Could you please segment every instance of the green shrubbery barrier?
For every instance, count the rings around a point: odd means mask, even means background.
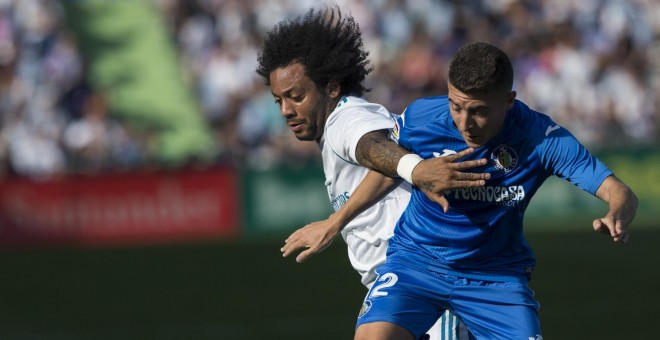
[[[332,212],[325,187],[323,172],[319,165],[300,169],[283,168],[266,171],[244,171],[242,190],[244,205],[244,221],[248,237],[265,237],[286,234],[312,221],[325,218]],[[606,204],[567,182],[551,176],[532,199],[526,214],[526,230],[566,231],[570,229],[579,228],[586,230],[591,227],[591,222],[594,218],[602,216],[608,211]],[[601,159],[623,180],[631,186],[641,200],[634,227],[648,227],[653,225],[652,219],[654,211],[660,210],[660,176],[656,169],[660,168],[660,150],[646,149],[612,151],[598,154]]]

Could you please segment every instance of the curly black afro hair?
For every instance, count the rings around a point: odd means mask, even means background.
[[[451,84],[463,93],[481,93],[496,90],[505,90],[510,91],[513,83],[513,70],[512,65],[506,53],[494,46],[483,42],[478,42],[462,46],[453,58],[449,66],[448,79]]]
[[[263,49],[258,58],[259,65],[256,72],[264,78],[266,85],[270,86],[270,75],[275,69],[287,66],[295,62],[299,62],[304,65],[307,76],[319,87],[323,88],[331,81],[337,81],[341,87],[341,95],[353,95],[360,96],[370,90],[361,85],[367,75],[372,71],[367,58],[369,53],[364,50],[362,38],[359,26],[351,16],[344,16],[336,5],[335,7],[321,10],[310,9],[304,16],[300,16],[293,20],[282,21],[271,30],[266,36]]]

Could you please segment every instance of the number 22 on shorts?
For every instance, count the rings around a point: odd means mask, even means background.
[[[395,285],[398,280],[398,276],[396,274],[389,272],[391,273],[386,273],[378,277],[374,287],[369,295],[372,298],[385,296],[389,295],[386,289]]]

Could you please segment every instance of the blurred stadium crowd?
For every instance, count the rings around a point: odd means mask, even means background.
[[[108,116],[108,108],[105,98],[87,82],[85,59],[78,48],[75,37],[67,29],[62,9],[58,1],[27,0],[1,0],[0,5],[0,178],[7,176],[18,176],[36,179],[45,179],[72,173],[96,173],[107,170],[129,169],[140,166],[147,158],[145,143],[140,142],[146,137],[129,134],[128,122],[121,123]]]
[[[431,0],[335,0],[339,6],[354,16],[360,25],[374,70],[368,77],[368,99],[384,104],[391,112],[400,113],[408,103],[418,97],[446,93],[446,68],[455,50],[466,42],[485,41],[496,44],[509,53],[515,68],[518,98],[565,126],[595,152],[601,148],[656,145],[659,139],[660,109],[660,3],[656,0],[486,0],[445,1]],[[1,0],[0,5],[0,174],[44,178],[70,173],[91,173],[139,168],[152,163],[149,138],[130,129],[130,122],[118,122],[109,114],[105,98],[86,82],[85,59],[66,27],[66,20],[56,1],[38,0]],[[315,0],[153,0],[154,7],[163,17],[179,55],[181,70],[214,134],[219,153],[214,162],[228,162],[243,166],[265,168],[279,163],[300,164],[316,161],[318,153],[315,143],[297,143],[279,115],[269,90],[255,72],[257,55],[263,35],[283,18],[292,18],[322,3]]]

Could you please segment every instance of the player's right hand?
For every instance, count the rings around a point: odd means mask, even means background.
[[[311,223],[299,229],[290,235],[285,241],[285,245],[280,249],[284,258],[299,250],[304,249],[296,258],[296,262],[301,263],[313,255],[321,252],[330,245],[341,229],[341,226],[331,218],[324,220]]]
[[[485,185],[485,183],[490,177],[490,173],[483,173],[465,172],[465,170],[471,169],[486,165],[487,161],[485,158],[474,160],[459,162],[460,159],[474,152],[474,148],[468,148],[455,154],[427,159],[419,163],[414,169],[412,175],[413,183],[425,193],[429,199],[436,202],[441,205],[444,211],[448,212],[449,204],[444,194],[447,190],[459,188],[479,187]]]

